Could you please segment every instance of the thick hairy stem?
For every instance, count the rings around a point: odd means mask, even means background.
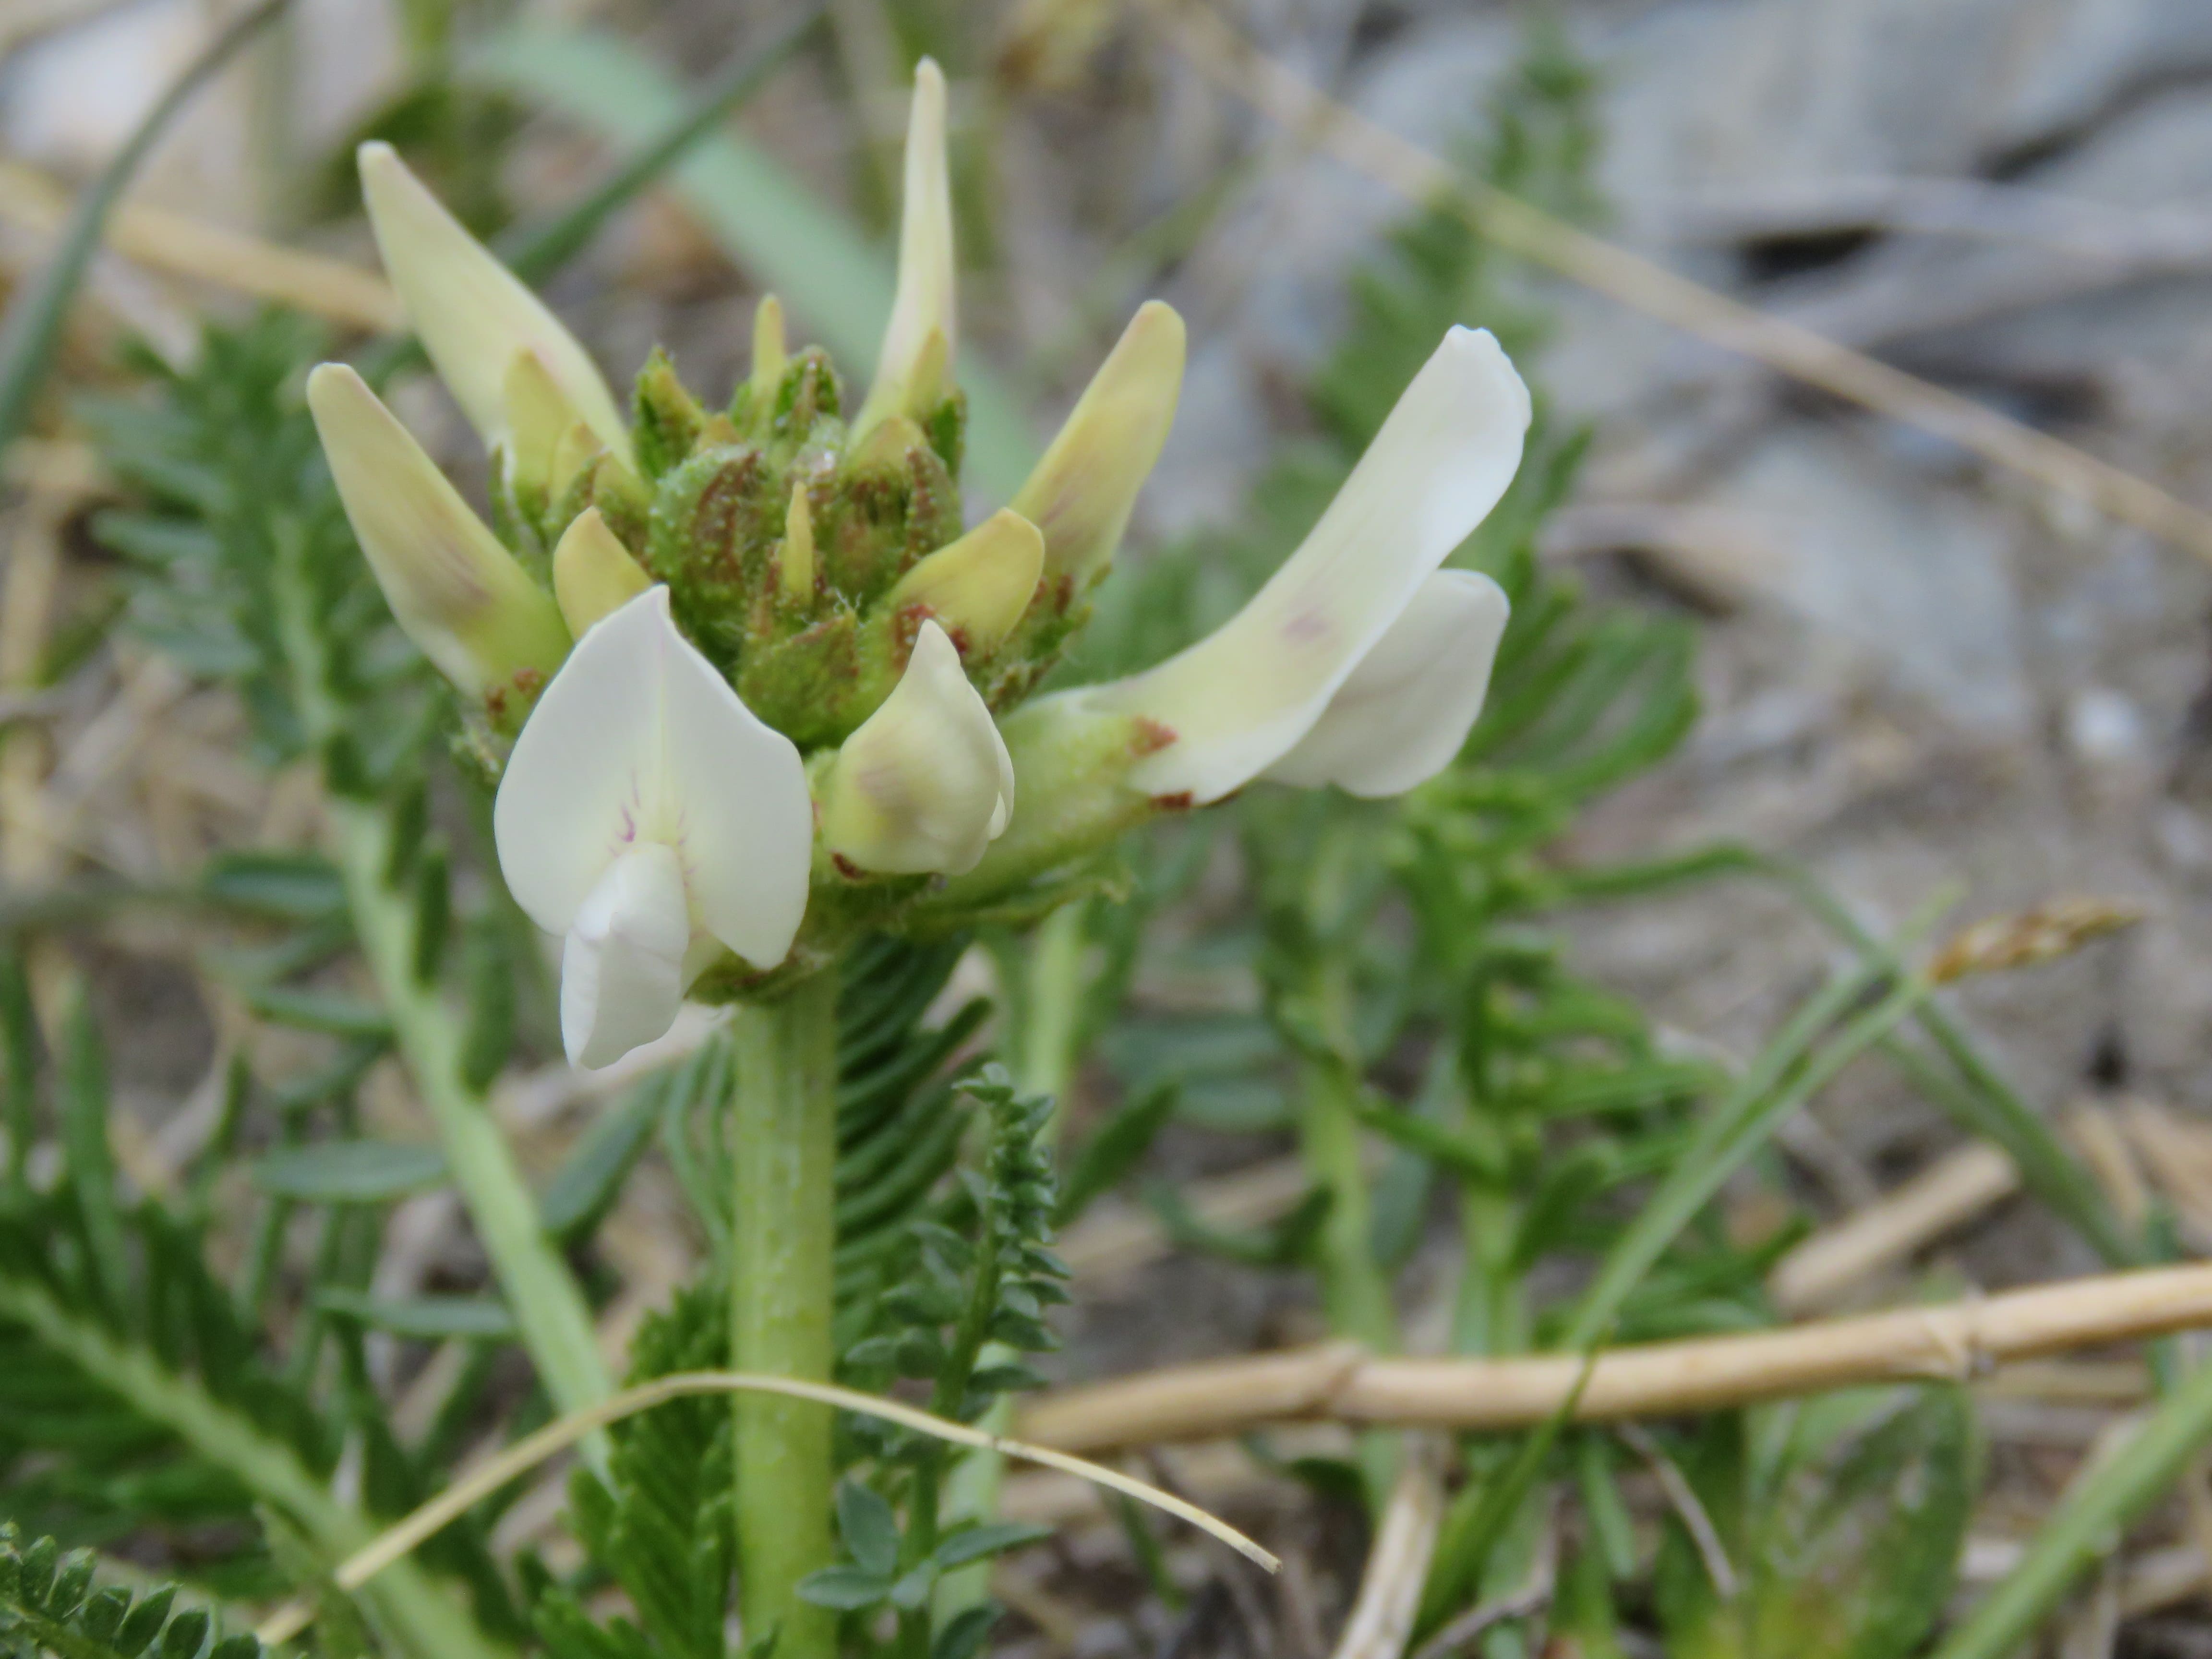
[[[740,1007],[732,1024],[735,1069],[730,1138],[735,1166],[731,1302],[733,1364],[745,1371],[826,1382],[831,1374],[836,1089],[836,976],[823,971],[775,1004]],[[836,1648],[834,1616],[797,1600],[795,1586],[810,1573],[830,1564],[831,1413],[819,1405],[768,1395],[740,1395],[735,1401],[737,1506],[744,1621],[748,1643],[775,1628],[777,1659],[828,1659]]]
[[[493,1117],[486,1093],[466,1080],[465,1024],[423,972],[417,906],[392,885],[394,820],[387,805],[334,792],[331,811],[337,832],[337,854],[354,927],[391,1021],[396,1044],[438,1133],[452,1173],[526,1348],[551,1399],[562,1413],[586,1408],[609,1397],[613,1390],[583,1293],[539,1222],[534,1200]],[[289,565],[278,586],[284,647],[308,736],[325,750],[345,735],[343,708],[332,688],[328,650],[313,614],[306,573]],[[604,1468],[604,1437],[586,1442],[585,1455]]]
[[[363,1517],[338,1501],[286,1445],[268,1437],[257,1425],[209,1395],[195,1380],[165,1369],[146,1351],[118,1341],[103,1329],[69,1311],[40,1285],[0,1278],[0,1314],[32,1329],[47,1348],[67,1356],[84,1374],[149,1419],[163,1425],[207,1462],[227,1471],[258,1498],[291,1517],[332,1564],[365,1545],[377,1530]],[[411,1563],[398,1563],[361,1592],[370,1613],[397,1644],[417,1659],[506,1659],[505,1651],[487,1639],[453,1594]]]

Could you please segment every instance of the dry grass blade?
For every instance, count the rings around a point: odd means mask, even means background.
[[[1724,1601],[1735,1600],[1741,1583],[1709,1513],[1672,1458],[1639,1426],[1630,1423],[1620,1429],[1620,1437],[1643,1460],[1656,1480],[1668,1504],[1692,1540],[1715,1594]]]
[[[1476,229],[1493,243],[1589,289],[1841,398],[1933,434],[1991,463],[2028,477],[2212,561],[2212,515],[2148,481],[1978,404],[1790,322],[1771,317],[1585,232],[1457,169],[1366,118],[1254,46],[1206,5],[1184,6],[1149,0],[1152,14],[1178,49],[1217,84],[1288,126],[1302,130],[1334,157],[1415,202],[1456,203]]]
[[[948,1442],[1060,1470],[1136,1499],[1198,1527],[1270,1572],[1279,1570],[1279,1559],[1240,1532],[1194,1504],[1127,1474],[1057,1450],[996,1436],[856,1390],[785,1377],[726,1371],[677,1373],[621,1392],[590,1408],[569,1413],[501,1452],[340,1564],[331,1576],[335,1587],[349,1593],[402,1558],[496,1489],[613,1422],[675,1399],[700,1395],[749,1392],[784,1395],[878,1419]],[[295,1636],[313,1615],[307,1604],[295,1601],[271,1613],[256,1632],[264,1645],[274,1646]]]
[[[2197,1264],[2091,1277],[1937,1307],[1915,1308],[1749,1334],[1610,1349],[1595,1358],[1573,1411],[1577,1421],[1602,1421],[1686,1413],[1784,1396],[1917,1378],[1969,1379],[2002,1362],[2212,1325],[2212,1265]],[[1018,1425],[1027,1439],[1091,1454],[1121,1446],[1233,1436],[1277,1421],[1315,1418],[1374,1424],[1484,1431],[1528,1429],[1548,1421],[1574,1395],[1586,1362],[1567,1354],[1486,1359],[1369,1358],[1342,1346],[1171,1369],[1044,1395],[1023,1412]]]
[[[2127,902],[2094,896],[2063,896],[2021,912],[1987,918],[1960,930],[1936,953],[1926,971],[1931,983],[1944,984],[1972,975],[2039,965],[2066,957],[2094,940],[2132,926],[2142,920],[2142,909]]]
[[[380,275],[350,263],[283,246],[161,208],[125,202],[111,214],[103,239],[110,249],[133,262],[167,275],[208,283],[254,298],[283,304],[346,326],[376,331],[396,331],[404,327],[404,316],[393,291]],[[0,161],[0,221],[40,234],[56,233],[68,218],[70,193],[56,181],[23,163]]]
[[[1413,1437],[1406,1441],[1399,1475],[1386,1504],[1344,1633],[1334,1649],[1333,1659],[1400,1659],[1412,1634],[1442,1522],[1444,1498],[1437,1447],[1430,1437]]]
[[[1788,1315],[1799,1316],[1832,1305],[1856,1286],[1978,1216],[2020,1188],[2019,1169],[2004,1152],[1984,1142],[1973,1142],[1947,1156],[1867,1206],[1805,1239],[1781,1260],[1769,1277],[1766,1287],[1777,1307]]]

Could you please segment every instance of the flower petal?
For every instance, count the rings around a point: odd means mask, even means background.
[[[957,337],[952,213],[945,142],[945,84],[935,61],[924,57],[916,67],[903,161],[902,222],[896,289],[870,391],[851,429],[855,442],[890,413],[906,411],[916,370],[931,353],[932,331],[941,335],[944,369],[948,371]]]
[[[1333,783],[1353,795],[1373,798],[1401,793],[1436,775],[1456,756],[1481,708],[1510,608],[1502,590],[1485,574],[1456,569],[1440,571],[1424,581],[1413,601],[1340,687],[1321,717],[1295,746],[1260,775],[1269,781],[1309,787]]]
[[[580,638],[589,628],[652,586],[651,579],[606,525],[597,507],[585,508],[569,525],[554,550],[550,562],[556,600],[570,632]]]
[[[550,677],[560,665],[568,649],[568,633],[550,596],[537,585],[478,518],[421,447],[350,367],[324,363],[307,380],[307,398],[343,504],[373,570],[404,630],[446,678],[472,696],[499,690],[524,671]]]
[[[1010,509],[1000,509],[975,528],[919,562],[892,589],[884,602],[894,612],[917,605],[942,623],[960,645],[963,657],[981,659],[994,653],[1022,617],[1036,594],[1044,557],[1044,544],[1037,527]]]
[[[1077,597],[1101,575],[1115,553],[1141,486],[1157,461],[1175,416],[1185,362],[1185,328],[1178,313],[1157,300],[1141,307],[1009,507],[1037,525],[1044,538],[1048,579],[1069,579],[1068,598]]]
[[[683,873],[674,848],[647,842],[634,846],[611,864],[579,911],[565,940],[560,994],[564,1047],[571,1063],[588,1070],[603,1066],[668,1031],[682,1004],[684,958],[690,936]]]
[[[384,265],[432,362],[489,448],[504,442],[507,434],[507,379],[518,352],[532,351],[575,412],[613,453],[633,465],[627,425],[599,373],[580,345],[537,296],[461,226],[385,143],[361,145],[357,157],[366,202]]]
[[[1171,739],[1131,770],[1131,783],[1156,796],[1188,795],[1195,804],[1214,800],[1243,786],[1292,749],[1316,722],[1340,686],[1405,609],[1417,589],[1491,510],[1516,471],[1530,410],[1526,389],[1490,333],[1455,327],[1406,391],[1361,460],[1301,547],[1234,618],[1202,641],[1152,670],[1087,693],[1092,707],[1154,720]]]
[[[962,872],[974,867],[1012,814],[1013,780],[1011,759],[989,711],[962,670],[958,652],[936,622],[923,622],[905,672],[879,708],[843,744],[825,783],[823,830],[825,846],[833,855],[858,868],[885,873]]]
[[[790,740],[755,718],[713,666],[674,628],[665,587],[653,586],[593,625],[542,696],[513,750],[495,805],[494,831],[501,866],[519,903],[547,932],[566,933],[611,862],[635,843],[657,841],[676,848],[696,922],[756,967],[771,967],[786,955],[805,908],[812,817],[801,763]]]

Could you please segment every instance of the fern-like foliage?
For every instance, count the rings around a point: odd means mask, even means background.
[[[136,1593],[124,1587],[98,1584],[94,1559],[88,1550],[64,1554],[54,1537],[43,1537],[26,1545],[14,1523],[0,1524],[0,1642],[60,1656],[62,1659],[258,1659],[263,1646],[250,1632],[223,1636],[207,1608],[176,1606],[179,1587],[167,1583]]]
[[[136,630],[196,677],[236,684],[251,714],[258,749],[270,764],[293,760],[308,746],[310,725],[287,630],[306,623],[328,657],[328,680],[359,716],[342,739],[341,769],[381,777],[393,763],[412,759],[442,714],[420,659],[398,632],[347,526],[302,397],[306,371],[328,354],[322,329],[291,313],[270,312],[237,329],[208,328],[191,367],[178,370],[144,353],[137,362],[151,384],[150,396],[86,399],[79,407],[111,471],[140,495],[137,505],[100,514],[94,533],[131,562],[130,621]],[[292,615],[285,588],[295,579],[309,598],[305,618]]]
[[[1054,1340],[1042,1322],[1047,1307],[1065,1301],[1066,1267],[1049,1250],[1057,1198],[1049,1156],[1040,1141],[1052,1102],[1019,1092],[994,1065],[960,1086],[982,1109],[985,1153],[980,1167],[959,1171],[958,1200],[943,1219],[913,1222],[895,1261],[894,1287],[875,1303],[868,1331],[845,1353],[842,1370],[855,1384],[883,1390],[902,1377],[927,1382],[932,1412],[967,1422],[981,1418],[1007,1390],[1034,1386],[1041,1380],[1016,1358],[990,1358],[994,1346],[1008,1355],[1050,1349]],[[809,1600],[851,1613],[854,1641],[871,1641],[867,1615],[885,1606],[896,1611],[896,1634],[888,1652],[939,1659],[968,1659],[987,1638],[995,1613],[988,1606],[966,1608],[938,1629],[932,1618],[932,1595],[944,1573],[1034,1540],[1040,1531],[1015,1522],[967,1523],[942,1531],[938,1508],[951,1451],[940,1441],[867,1419],[848,1422],[846,1438],[860,1468],[841,1486],[836,1508],[848,1559],[812,1576],[799,1589]]]
[[[736,1553],[732,1502],[731,1413],[726,1400],[707,1396],[674,1401],[613,1426],[608,1482],[580,1469],[570,1482],[574,1523],[598,1573],[610,1576],[625,1594],[635,1615],[599,1623],[585,1610],[576,1587],[543,1580],[532,1607],[532,1620],[550,1659],[721,1659]],[[723,1367],[729,1360],[726,1298],[711,1280],[681,1290],[671,1307],[645,1320],[633,1342],[631,1384],[682,1371]]]

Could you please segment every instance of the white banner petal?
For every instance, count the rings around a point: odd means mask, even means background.
[[[757,968],[773,967],[787,951],[806,906],[812,816],[801,762],[791,741],[753,716],[718,672],[673,626],[665,587],[654,586],[592,626],[548,687],[515,744],[495,804],[495,836],[501,868],[520,904],[546,931],[565,934],[611,863],[634,845],[654,841],[675,848],[696,921]]]

